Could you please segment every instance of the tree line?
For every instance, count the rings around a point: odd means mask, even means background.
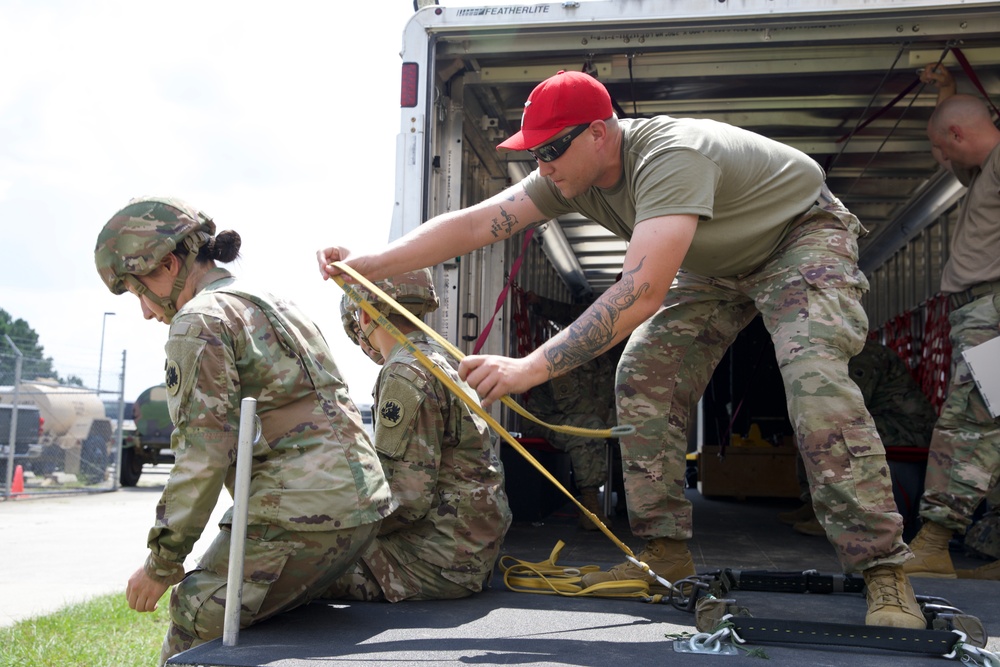
[[[52,357],[45,357],[44,348],[39,342],[39,337],[26,320],[19,318],[15,320],[6,310],[0,308],[0,384],[12,383],[16,353],[11,349],[3,335],[9,336],[23,356],[22,363],[22,379],[54,378],[61,384],[83,386],[82,379],[72,375],[65,378],[60,377],[54,367]]]

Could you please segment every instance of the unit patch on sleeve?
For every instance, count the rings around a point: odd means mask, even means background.
[[[171,395],[176,395],[181,385],[181,371],[175,360],[169,360],[166,365],[165,374],[165,381],[167,392]]]
[[[381,404],[378,410],[380,423],[387,428],[391,428],[397,426],[402,422],[404,415],[404,410],[402,404],[398,401],[394,399],[386,399]]]

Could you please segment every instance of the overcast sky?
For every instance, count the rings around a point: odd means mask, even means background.
[[[381,245],[386,241],[393,204],[395,144],[399,128],[400,52],[403,26],[413,13],[413,0],[348,3],[325,0],[283,2],[176,0],[170,2],[1,0],[0,35],[0,308],[30,323],[60,376],[78,375],[87,386],[96,387],[100,368],[103,389],[117,389],[123,349],[127,350],[126,401],[163,379],[164,324],[143,320],[135,297],[110,295],[93,268],[93,247],[102,225],[134,195],[175,195],[214,216],[220,230],[232,228],[243,236],[242,260],[224,266],[296,301],[322,328],[356,401],[367,401],[378,370],[344,335],[339,320],[340,287],[319,279],[314,250],[329,245]],[[102,325],[106,321],[103,362],[101,356]],[[475,6],[475,1],[441,3]]]

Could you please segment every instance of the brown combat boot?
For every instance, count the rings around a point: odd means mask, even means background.
[[[793,528],[795,531],[805,535],[824,537],[826,536],[826,531],[814,515],[811,519],[794,523]]]
[[[863,576],[866,583],[868,611],[864,623],[869,626],[884,626],[913,629],[923,629],[927,627],[926,620],[915,598],[914,592],[902,567],[898,565],[879,565],[864,571]]]
[[[967,579],[992,580],[996,581],[1000,580],[1000,560],[972,569],[959,569],[955,571],[958,578]]]
[[[782,523],[792,526],[798,523],[811,520],[815,520],[815,514],[811,502],[806,502],[798,508],[794,510],[777,514],[778,520]]]
[[[604,514],[603,510],[600,506],[598,494],[598,487],[584,487],[580,489],[581,496],[580,502],[586,509],[596,515],[598,518],[606,527],[611,528],[612,524],[610,519]],[[579,525],[581,529],[593,531],[599,529],[597,525],[586,515],[580,511],[579,516]]]
[[[909,545],[914,554],[914,558],[906,562],[902,567],[909,577],[941,578],[954,579],[956,575],[948,547],[953,531],[937,523],[929,521],[923,524],[920,530]]]
[[[667,538],[658,538],[648,542],[645,548],[636,556],[638,560],[646,564],[658,576],[672,583],[696,574],[692,556],[684,541]],[[650,592],[664,594],[669,590],[660,584],[657,580],[629,561],[625,561],[607,571],[586,574],[582,579],[583,586],[589,586],[602,582],[638,579],[649,583]]]

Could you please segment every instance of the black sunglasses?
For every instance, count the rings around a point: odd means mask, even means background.
[[[584,124],[578,126],[569,133],[547,144],[543,145],[536,149],[526,151],[537,161],[546,162],[550,162],[560,157],[569,147],[573,140],[589,128],[589,124]]]

